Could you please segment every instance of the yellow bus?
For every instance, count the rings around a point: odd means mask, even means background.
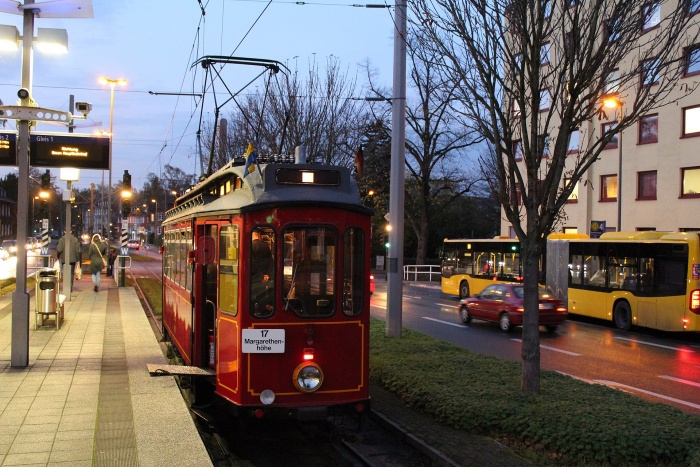
[[[482,289],[494,281],[501,281],[522,282],[520,254],[520,244],[518,240],[505,237],[497,237],[492,239],[444,239],[443,246],[440,252],[441,264],[441,284],[443,293],[451,295],[457,295],[461,298],[466,298],[474,294],[480,293]]]
[[[548,238],[547,253],[547,285],[568,303],[569,313],[612,321],[617,328],[627,331],[633,325],[665,331],[700,331],[700,242],[698,234],[690,232],[676,233],[649,231],[635,232],[611,232],[603,234],[599,239],[566,239],[553,235]]]

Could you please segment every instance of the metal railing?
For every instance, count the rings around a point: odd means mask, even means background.
[[[433,281],[435,276],[435,280],[440,281],[441,269],[440,265],[404,265],[404,280],[407,281],[411,280],[414,281]]]

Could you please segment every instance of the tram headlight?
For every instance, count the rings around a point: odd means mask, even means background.
[[[305,362],[296,367],[293,373],[293,382],[298,391],[305,393],[311,393],[317,391],[322,386],[324,377],[322,369],[316,363],[310,362]]]
[[[260,396],[260,400],[263,405],[269,405],[273,403],[275,399],[275,395],[274,391],[267,389],[261,392]]]

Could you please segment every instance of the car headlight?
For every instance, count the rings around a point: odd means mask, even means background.
[[[309,393],[315,392],[322,386],[324,377],[322,369],[316,363],[310,362],[305,362],[296,367],[293,373],[293,382],[295,386],[300,392]]]

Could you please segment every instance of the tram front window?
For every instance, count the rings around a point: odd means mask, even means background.
[[[297,227],[284,230],[284,261],[282,295],[285,305],[285,309],[303,317],[329,316],[333,314],[335,305],[335,282],[337,239],[336,231],[322,227]]]
[[[251,313],[258,318],[272,316],[274,310],[274,260],[275,242],[274,231],[270,228],[262,227],[258,227],[253,230],[251,235],[250,300]]]

